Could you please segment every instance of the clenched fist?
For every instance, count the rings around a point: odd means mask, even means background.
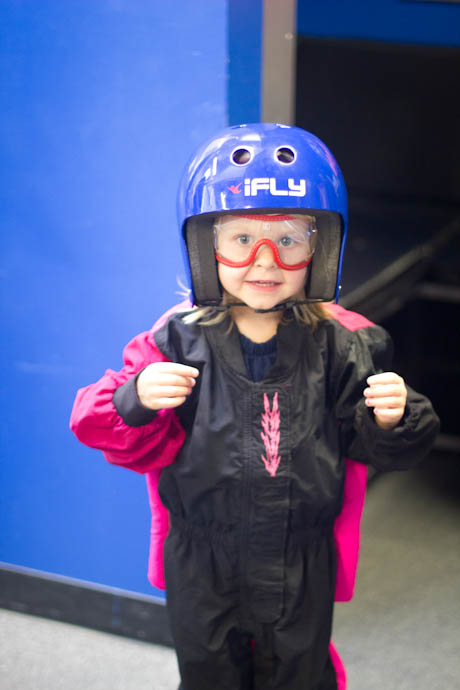
[[[393,429],[403,417],[407,396],[407,390],[403,379],[397,374],[393,372],[387,372],[371,376],[367,379],[368,387],[363,391],[366,402],[366,405],[374,408],[374,413],[376,422],[381,429]]]
[[[177,407],[183,404],[195,385],[199,372],[196,368],[173,362],[157,362],[149,365],[139,374],[137,381],[137,391],[139,399],[144,406],[153,410]]]

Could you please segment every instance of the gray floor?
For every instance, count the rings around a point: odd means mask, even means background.
[[[174,652],[168,649],[133,640],[49,620],[0,609],[0,690],[178,690],[179,678]]]
[[[350,690],[460,690],[460,504],[459,463],[440,456],[421,470],[377,477],[369,487],[364,520],[361,561],[354,602],[337,605],[334,630],[334,640],[347,665]],[[178,674],[174,654],[171,650],[128,639],[0,609],[0,690],[178,690]]]
[[[334,640],[348,668],[349,690],[460,690],[460,458],[447,460],[440,455],[422,470],[379,476],[369,487],[364,518],[361,557],[355,596],[351,603],[336,605]]]

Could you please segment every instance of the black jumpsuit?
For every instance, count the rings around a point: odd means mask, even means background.
[[[336,566],[332,526],[342,507],[345,456],[374,465],[378,470],[407,469],[426,452],[437,430],[437,419],[428,400],[410,389],[404,421],[394,431],[379,430],[361,397],[368,375],[390,369],[391,346],[387,333],[375,325],[351,332],[334,319],[321,322],[315,331],[294,323],[278,327],[276,362],[262,382],[253,382],[248,376],[236,327],[228,333],[228,323],[208,327],[184,325],[180,315],[174,315],[154,336],[158,349],[171,360],[199,368],[200,374],[190,399],[176,410],[187,437],[175,463],[163,470],[158,491],[172,518],[164,558],[168,607],[184,690],[336,690],[337,683],[328,652],[331,632]]]

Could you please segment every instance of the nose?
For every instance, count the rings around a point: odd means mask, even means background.
[[[259,248],[253,263],[256,265],[262,266],[266,268],[273,266],[276,263],[272,248],[267,244],[262,244]]]

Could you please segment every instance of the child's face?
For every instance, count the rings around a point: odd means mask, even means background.
[[[218,275],[223,288],[230,295],[254,309],[270,309],[282,302],[294,297],[303,298],[307,267],[294,270],[286,270],[278,266],[272,248],[266,244],[262,244],[258,250],[253,262],[247,266],[241,267],[228,266],[223,263],[218,262]],[[248,229],[248,219],[232,216],[232,230],[240,225],[242,234]],[[257,232],[259,223],[250,219],[251,232]]]

